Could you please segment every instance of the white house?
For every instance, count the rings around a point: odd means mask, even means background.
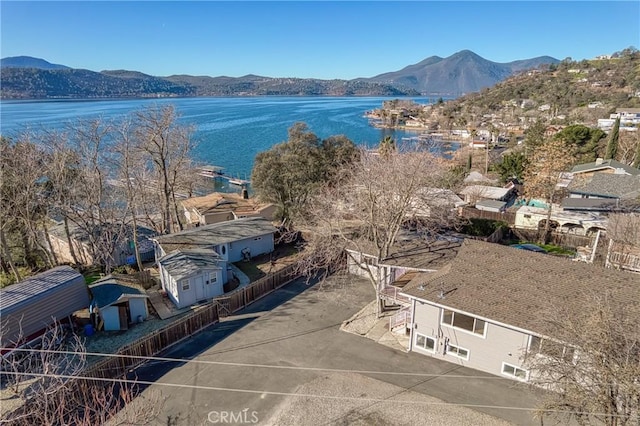
[[[259,217],[252,217],[212,224],[181,232],[162,236],[156,238],[156,257],[163,289],[171,300],[180,308],[185,307],[197,302],[215,297],[223,293],[223,286],[233,274],[229,270],[228,263],[247,260],[254,256],[272,252],[274,248],[274,235],[276,228],[266,219]]]
[[[103,325],[102,329],[108,331],[127,330],[130,324],[140,323],[148,318],[148,311],[147,300],[149,297],[142,288],[120,282],[111,277],[107,277],[92,284],[89,288],[92,296],[91,307],[97,310]]]

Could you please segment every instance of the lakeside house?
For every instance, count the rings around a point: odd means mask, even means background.
[[[436,272],[413,274],[399,293],[410,302],[410,351],[512,379],[526,381],[531,377],[525,362],[526,357],[544,352],[545,345],[554,343],[554,328],[544,313],[556,306],[564,306],[577,314],[588,303],[588,295],[605,293],[613,300],[627,307],[640,319],[640,290],[637,275],[571,261],[566,259],[473,240],[465,240],[454,259]],[[568,342],[561,342],[560,349],[569,361],[578,355]]]
[[[68,224],[69,236],[68,238],[64,223],[59,222],[47,229],[50,250],[60,263],[75,263],[72,249],[79,264],[89,266],[102,263],[109,268],[125,265],[132,265],[136,263],[135,252],[133,244],[133,225],[119,225],[96,227],[91,236],[87,230],[72,223]],[[154,246],[150,239],[156,232],[143,226],[137,226],[137,235],[138,248],[141,262],[154,261]],[[101,253],[95,253],[93,247],[100,247]]]
[[[167,295],[179,309],[210,298],[223,294],[223,285],[233,277],[229,264],[249,259],[253,256],[270,253],[274,250],[274,235],[276,228],[267,220],[261,217],[251,217],[211,224],[172,234],[155,237],[156,257],[163,289]]]
[[[200,226],[248,217],[261,217],[271,221],[275,218],[276,206],[270,203],[261,203],[254,199],[249,198],[247,190],[245,188],[241,194],[225,193],[219,193],[215,192],[201,197],[193,197],[181,201],[185,217],[190,225],[195,226]]]

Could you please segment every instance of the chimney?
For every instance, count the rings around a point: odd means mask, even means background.
[[[241,195],[243,199],[247,199],[249,198],[248,191],[246,188],[242,188]]]
[[[597,158],[595,162],[595,165],[601,165],[604,161],[604,159],[602,158]]]

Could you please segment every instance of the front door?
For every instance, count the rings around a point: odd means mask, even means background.
[[[120,326],[120,330],[127,330],[128,328],[128,322],[127,307],[123,305],[118,305],[118,309]]]
[[[196,293],[196,301],[199,301],[207,299],[206,298],[203,275],[196,277],[194,280],[195,289]]]

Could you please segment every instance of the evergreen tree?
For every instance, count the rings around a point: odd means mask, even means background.
[[[620,118],[619,116],[616,120],[612,130],[609,136],[609,140],[608,142],[604,159],[606,160],[610,159],[614,159],[617,153],[619,133]]]
[[[379,147],[379,151],[380,155],[384,158],[388,158],[391,154],[395,152],[397,148],[395,140],[390,136],[385,136],[383,140],[380,142]]]

